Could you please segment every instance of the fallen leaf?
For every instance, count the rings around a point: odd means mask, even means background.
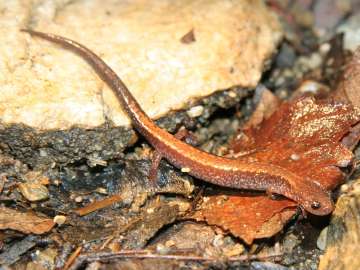
[[[259,161],[274,164],[285,168],[300,176],[305,180],[310,179],[314,180],[329,190],[334,188],[344,179],[343,174],[339,167],[346,167],[351,164],[353,157],[353,153],[340,142],[343,138],[360,119],[360,110],[353,107],[352,105],[328,100],[315,101],[315,98],[307,97],[291,102],[284,102],[275,113],[258,127],[247,129],[236,138],[232,143],[230,147],[239,158],[251,161]],[[248,153],[242,156],[241,153]]]
[[[255,95],[254,99],[260,99],[257,103],[255,111],[252,114],[249,120],[245,123],[244,128],[251,128],[251,127],[259,125],[263,120],[271,116],[276,110],[280,104],[280,101],[278,97],[273,94],[270,90],[263,86],[258,86],[255,91]]]
[[[4,207],[0,207],[0,229],[4,230],[5,229],[10,229],[22,232],[28,234],[32,233],[37,234],[41,234],[45,233],[49,231],[53,228],[55,224],[52,219],[45,218],[37,216],[31,213],[24,213],[8,208]]]
[[[360,119],[360,111],[351,105],[328,100],[315,101],[311,96],[282,104],[271,116],[256,127],[250,127],[242,132],[237,137],[229,146],[234,157],[251,162],[258,161],[278,165],[302,177],[303,181],[317,181],[324,189],[332,190],[343,181],[344,175],[339,167],[349,167],[353,158],[353,153],[340,142],[343,138]],[[228,196],[218,195],[211,196],[202,203],[199,210],[195,211],[192,217],[198,220],[205,220],[210,224],[217,225],[229,231],[234,235],[243,239],[246,243],[251,244],[254,239],[258,238],[269,237],[279,232],[282,228],[296,212],[296,204],[288,199],[276,200],[271,199],[265,194],[248,194],[236,195],[232,194]]]
[[[281,230],[283,227],[293,215],[296,208],[296,203],[288,200],[271,200],[264,196],[251,196],[250,194],[234,195],[223,195],[206,196],[200,210],[195,211],[193,218],[199,221],[205,220],[209,224],[218,226],[226,230],[230,230],[232,234],[241,238],[248,244],[251,244],[254,238],[261,238],[270,237]]]

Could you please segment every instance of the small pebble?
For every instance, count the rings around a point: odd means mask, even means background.
[[[75,197],[74,201],[75,199],[75,202],[79,203],[83,201],[83,197],[82,196],[79,196]]]
[[[57,179],[56,178],[53,182],[54,185],[59,186],[61,184],[61,180]]]
[[[168,247],[170,247],[175,246],[176,242],[173,240],[169,240],[165,242],[165,246]]]
[[[47,157],[48,155],[45,149],[40,149],[39,153],[40,157]]]
[[[169,205],[170,206],[176,206],[178,207],[180,212],[185,212],[190,209],[191,205],[188,201],[181,201],[177,200],[172,202],[170,200]]]
[[[182,168],[181,167],[181,172],[186,173],[188,173],[192,170],[190,168],[186,167]]]
[[[329,51],[331,47],[329,43],[324,43],[320,45],[319,51],[322,55],[326,55]]]
[[[59,224],[57,225],[61,225],[64,224],[66,220],[66,216],[60,215],[56,215],[53,219],[54,223]]]
[[[238,95],[234,92],[232,91],[229,91],[228,94],[229,97],[234,98]]]
[[[297,161],[301,158],[300,157],[298,154],[292,154],[290,157],[292,160]]]
[[[162,244],[158,244],[156,247],[157,254],[158,253],[162,255],[165,255],[169,253],[170,249],[164,245]]]
[[[208,202],[210,199],[210,197],[203,197],[202,199],[204,203]]]
[[[104,167],[107,166],[107,161],[100,159],[93,158],[89,158],[87,161],[88,165],[91,167],[95,167],[99,165]]]
[[[217,236],[216,234],[213,240],[213,244],[215,247],[219,247],[223,245],[224,243],[223,235],[219,234]]]
[[[188,110],[187,113],[189,116],[189,117],[193,118],[201,116],[204,110],[204,107],[200,105],[199,106],[195,106]]]
[[[145,211],[149,214],[155,213],[154,212],[154,208],[150,208]]]
[[[49,197],[49,193],[48,189],[44,185],[37,183],[20,183],[18,187],[21,193],[27,200],[32,202],[37,201],[44,200],[48,198]]]
[[[245,249],[246,248],[242,245],[238,243],[236,244],[229,249],[226,249],[225,252],[226,257],[238,256],[243,253],[244,253]]]
[[[349,185],[348,184],[345,184],[341,185],[340,189],[342,193],[346,193],[349,189]]]
[[[327,242],[327,237],[328,227],[325,227],[321,232],[317,240],[317,247],[321,250],[325,250]]]
[[[96,192],[102,194],[106,195],[107,193],[108,195],[106,188],[104,188],[100,187],[96,189]]]
[[[300,86],[297,91],[298,91],[304,94],[309,93],[313,94],[314,95],[319,94],[321,90],[326,91],[327,89],[328,88],[324,85],[315,81],[311,80],[304,80],[306,81],[302,82]]]
[[[322,63],[322,59],[320,55],[321,54],[315,53],[313,53],[313,55],[312,53],[308,59],[307,63],[310,68],[311,69],[315,69],[320,67]]]

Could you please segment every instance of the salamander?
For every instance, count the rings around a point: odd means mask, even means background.
[[[116,96],[130,118],[133,126],[154,148],[160,155],[177,168],[186,168],[186,172],[195,177],[210,183],[221,186],[239,189],[258,191],[264,191],[271,194],[279,194],[287,198],[296,202],[302,209],[315,215],[328,215],[333,211],[334,205],[329,193],[320,186],[317,182],[306,179],[306,181],[294,173],[282,167],[272,164],[257,162],[250,162],[239,159],[235,159],[213,155],[186,143],[156,125],[153,121],[143,110],[137,101],[119,77],[102,59],[89,49],[83,45],[73,40],[53,34],[23,29],[22,31],[29,33],[29,34],[58,44],[64,47],[72,50],[86,60],[98,74],[114,92]]]

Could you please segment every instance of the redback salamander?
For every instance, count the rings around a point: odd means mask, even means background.
[[[300,207],[315,215],[326,215],[332,212],[334,208],[330,195],[319,185],[311,181],[305,181],[297,175],[282,167],[266,163],[252,162],[246,162],[239,159],[234,159],[217,156],[200,150],[176,138],[171,134],[160,128],[150,119],[118,76],[103,60],[90,50],[77,42],[57,35],[29,30],[21,30],[32,35],[57,43],[74,51],[86,60],[115,93],[118,99],[130,118],[135,129],[144,136],[149,143],[166,159],[172,164],[178,168],[185,168],[188,173],[193,176],[208,182],[221,186],[248,190],[265,191],[269,193],[280,194],[298,203]]]

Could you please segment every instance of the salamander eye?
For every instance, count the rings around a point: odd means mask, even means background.
[[[317,201],[313,201],[311,204],[311,208],[314,209],[319,209],[321,207],[321,203]]]

